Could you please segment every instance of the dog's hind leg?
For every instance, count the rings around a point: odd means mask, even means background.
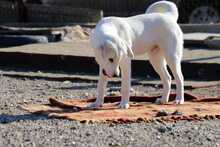
[[[181,63],[183,48],[183,43],[181,39],[180,38],[182,37],[176,37],[173,39],[169,39],[172,40],[172,43],[168,44],[167,48],[165,48],[164,53],[167,63],[171,70],[175,80],[176,84],[176,104],[183,104],[184,102],[184,79],[181,68]]]
[[[167,70],[166,62],[161,49],[157,47],[158,48],[154,48],[148,52],[149,60],[152,65],[154,69],[158,74],[159,75],[161,80],[162,80],[163,86],[163,93],[162,97],[156,100],[156,103],[163,104],[168,102],[169,98],[170,91],[171,87],[171,77],[168,71]]]
[[[181,58],[178,58],[178,57],[174,55],[169,55],[171,56],[167,58],[168,67],[169,66],[172,72],[175,79],[176,85],[176,104],[183,104],[184,102],[184,79],[182,74],[181,65]]]
[[[164,50],[163,51],[164,56],[167,63],[171,70],[175,80],[176,84],[176,104],[183,104],[184,102],[184,78],[182,74],[181,66],[181,62],[183,53],[183,35],[179,27],[177,25],[176,30],[168,32],[166,38],[164,38],[164,39],[160,45]]]

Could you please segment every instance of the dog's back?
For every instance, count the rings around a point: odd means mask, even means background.
[[[175,21],[179,20],[178,19],[179,14],[178,13],[178,9],[176,5],[172,2],[166,1],[160,1],[155,3],[154,3],[151,5],[149,7],[146,11],[146,14],[155,13],[161,13],[169,15],[174,18]]]

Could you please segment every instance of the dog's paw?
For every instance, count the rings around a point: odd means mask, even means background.
[[[178,105],[183,104],[184,104],[184,97],[178,96],[177,96],[174,103]]]
[[[119,106],[119,108],[124,109],[128,109],[129,107],[129,103],[120,103]]]
[[[184,104],[184,100],[178,99],[176,99],[174,103],[178,105]]]
[[[103,103],[98,102],[94,102],[92,103],[86,106],[88,107],[85,108],[93,109],[94,108],[98,108],[103,106]]]
[[[168,100],[161,98],[157,98],[155,102],[155,103],[160,105],[168,103]]]

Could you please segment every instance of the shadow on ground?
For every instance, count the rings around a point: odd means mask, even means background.
[[[28,114],[14,115],[4,114],[0,114],[0,124],[6,124],[14,122],[23,121],[29,121],[44,120],[49,119],[46,115],[42,115]]]

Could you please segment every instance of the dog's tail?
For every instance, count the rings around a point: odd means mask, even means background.
[[[155,3],[154,3],[148,7],[145,13],[147,14],[152,13],[161,13],[169,15],[175,19],[173,20],[176,20],[177,22],[179,14],[178,13],[178,9],[175,3],[168,1],[160,1]]]

